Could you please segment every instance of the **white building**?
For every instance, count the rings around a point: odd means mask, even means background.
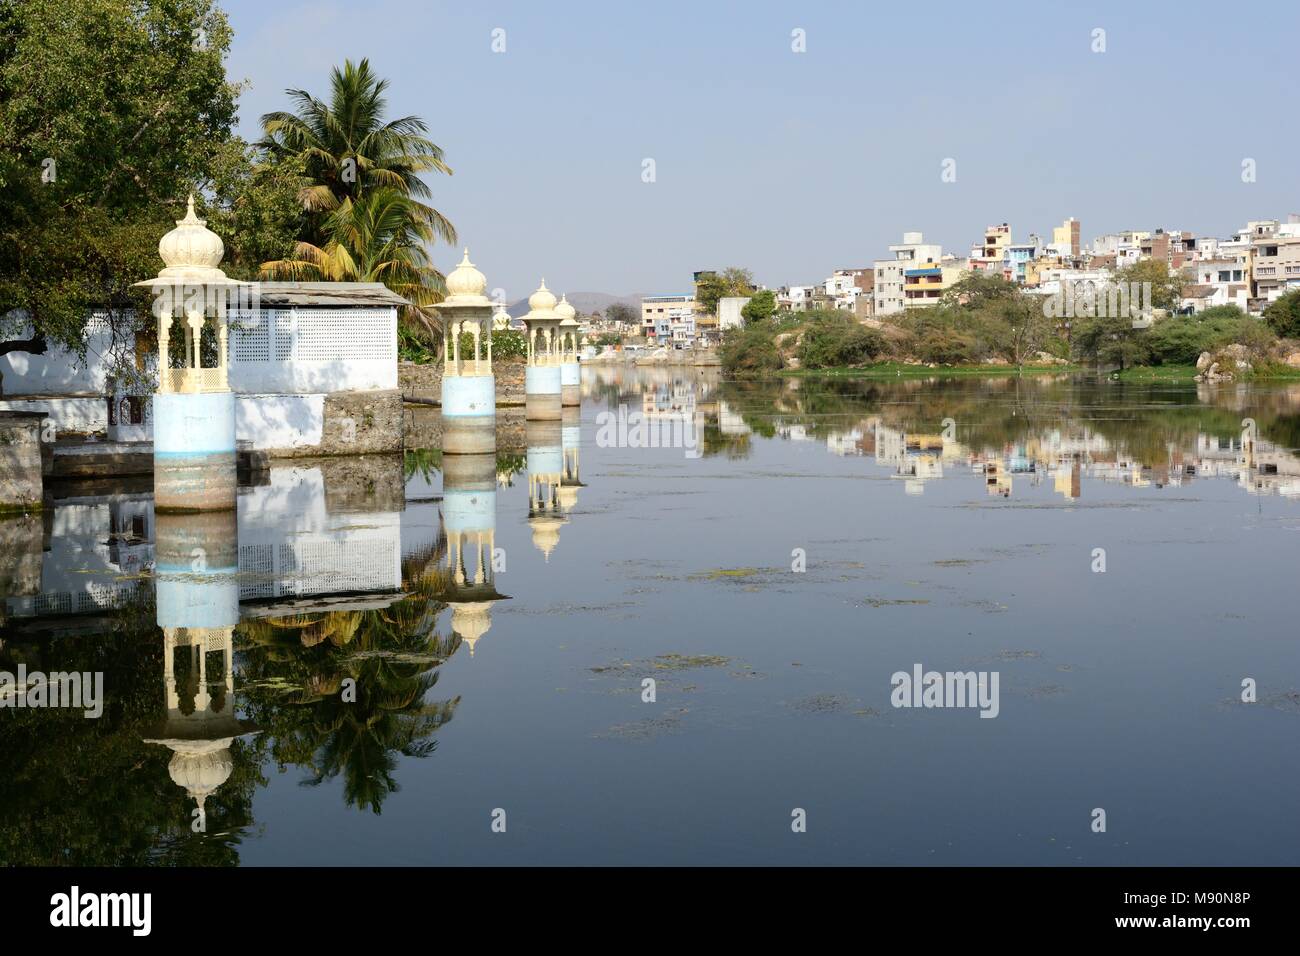
[[[307,448],[322,443],[326,398],[334,393],[397,390],[397,311],[406,301],[379,283],[265,282],[253,284],[244,307],[229,307],[229,386],[236,395],[236,438],[257,450]],[[136,350],[132,315],[120,313],[112,324],[107,313],[96,312],[88,322],[86,360],[54,345],[43,355],[14,352],[0,357],[4,393],[0,408],[46,412],[59,433],[101,433],[116,441],[152,440],[150,401],[156,376],[156,349]]]
[[[905,307],[904,286],[904,271],[922,263],[939,261],[942,257],[942,245],[924,243],[922,232],[909,232],[904,234],[902,243],[888,247],[894,258],[878,260],[874,263],[874,313],[876,317],[903,312]]]
[[[719,300],[718,309],[719,328],[723,330],[742,327],[744,323],[742,311],[746,304],[750,301],[750,297],[724,297]]]

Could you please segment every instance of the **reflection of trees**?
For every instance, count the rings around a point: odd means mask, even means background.
[[[407,449],[403,456],[403,480],[408,481],[418,474],[426,483],[430,483],[434,474],[438,473],[441,469],[441,449],[436,449],[424,448],[420,449]]]
[[[4,756],[0,785],[0,858],[5,864],[55,866],[236,865],[242,830],[252,824],[252,796],[256,786],[265,784],[249,743],[237,740],[231,748],[233,774],[207,801],[207,833],[191,831],[193,803],[169,778],[170,751],[144,743],[165,708],[161,630],[156,626],[152,589],[140,589],[135,600],[107,616],[91,638],[87,635],[53,636],[47,630],[28,635],[5,631],[0,668],[13,673],[22,662],[31,670],[104,673],[104,715],[89,720],[77,709],[6,710],[0,722],[0,751]]]
[[[1167,460],[1170,448],[1193,451],[1199,434],[1231,439],[1240,435],[1243,416],[1255,417],[1261,435],[1283,447],[1300,448],[1300,389],[1260,389],[1242,393],[1224,388],[1190,402],[1186,389],[1156,384],[1124,383],[1074,376],[1056,376],[885,380],[816,378],[721,383],[717,397],[739,412],[747,425],[759,436],[774,436],[779,425],[801,424],[811,437],[825,438],[873,416],[898,430],[938,434],[944,418],[953,418],[958,424],[958,439],[973,450],[995,448],[1037,437],[1047,430],[1090,431],[1139,461],[1151,464]]]
[[[281,769],[290,764],[306,769],[304,784],[314,786],[341,776],[347,804],[379,813],[386,797],[400,788],[395,778],[399,756],[422,758],[435,750],[434,733],[452,718],[460,698],[425,704],[425,697],[438,681],[437,669],[459,646],[459,638],[436,633],[436,619],[446,605],[437,598],[445,586],[439,574],[421,562],[404,565],[407,596],[382,609],[332,611],[247,620],[236,630],[241,642],[241,684],[249,718],[261,727],[271,755]],[[344,701],[344,687],[355,687],[355,702]]]

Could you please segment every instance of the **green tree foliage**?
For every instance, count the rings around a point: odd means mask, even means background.
[[[1124,368],[1146,364],[1150,361],[1150,350],[1144,330],[1133,328],[1132,319],[1127,316],[1106,316],[1097,318],[1085,319],[1076,324],[1072,340],[1076,353],[1082,358],[1102,366]]]
[[[631,326],[640,326],[640,314],[636,308],[624,302],[613,302],[606,308],[605,313],[607,320]]]
[[[973,271],[964,274],[961,279],[946,291],[942,300],[943,304],[954,306],[962,306],[972,309],[979,309],[991,304],[1015,300],[1021,297],[1020,288],[1014,283],[999,275]]]
[[[1032,362],[1040,350],[1057,354],[1064,351],[1055,322],[1044,315],[1041,299],[1023,292],[1000,278],[971,275],[953,288],[964,290],[935,306],[910,309],[897,322],[909,334],[901,347],[923,362],[939,364],[977,364],[996,358],[1015,366]]]
[[[776,312],[776,304],[775,293],[770,290],[759,290],[754,292],[750,299],[741,310],[742,317],[746,323],[760,322],[768,319]]]
[[[749,270],[738,267],[729,267],[721,272],[709,272],[702,274],[696,284],[695,301],[703,312],[710,315],[716,315],[719,300],[724,297],[741,296],[751,296],[754,291],[753,275]]]
[[[412,303],[403,313],[402,320],[418,325],[435,344],[440,336],[440,319],[434,307],[444,291],[443,277],[429,259],[428,247],[438,240],[454,244],[457,235],[449,220],[425,201],[432,194],[421,173],[452,174],[439,147],[427,138],[428,125],[417,116],[386,118],[388,80],[379,78],[365,58],[355,65],[350,59],[331,72],[329,99],[319,99],[301,88],[286,91],[296,109],[269,113],[262,117],[264,137],[260,145],[273,160],[294,159],[301,164],[308,182],[298,193],[305,220],[299,242],[291,256],[266,263],[266,276],[381,282]]]
[[[1295,290],[1287,293],[1268,305],[1264,310],[1263,317],[1269,328],[1278,336],[1288,338],[1300,338],[1300,290]]]
[[[1114,282],[1129,284],[1135,283],[1140,286],[1147,283],[1151,284],[1151,304],[1154,308],[1172,311],[1177,310],[1185,281],[1181,273],[1171,272],[1164,261],[1155,259],[1143,259],[1130,266],[1117,270],[1114,275]]]
[[[775,342],[775,331],[763,323],[738,329],[730,329],[724,335],[719,351],[719,359],[726,374],[738,377],[752,377],[779,372],[785,365]]]
[[[126,312],[146,302],[129,284],[157,273],[157,239],[183,214],[186,192],[211,183],[211,170],[230,143],[237,88],[227,81],[222,60],[231,42],[227,20],[210,0],[10,0],[0,4],[0,193],[0,314],[24,309],[36,333],[29,339],[0,343],[0,351],[44,351],[50,341],[83,352],[85,324],[91,305]],[[13,335],[22,324],[9,321],[0,335]]]
[[[1272,344],[1274,336],[1266,324],[1245,314],[1234,305],[1213,307],[1197,314],[1172,316],[1155,322],[1145,333],[1143,337],[1150,354],[1149,361],[1157,365],[1194,365],[1200,354],[1207,351],[1213,352],[1235,342],[1259,352]]]
[[[885,351],[886,343],[881,333],[858,322],[850,314],[836,310],[821,310],[803,330],[798,352],[801,367],[808,369],[821,369],[861,365],[872,361]]]

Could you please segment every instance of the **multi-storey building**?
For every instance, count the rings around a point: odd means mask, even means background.
[[[935,305],[952,286],[956,284],[970,267],[969,260],[946,256],[937,261],[926,261],[904,270],[904,302],[906,308],[922,307]]]
[[[662,346],[667,345],[677,348],[690,347],[696,336],[696,317],[697,305],[692,294],[670,294],[643,297],[642,302],[642,332],[649,341]]]
[[[1000,274],[1004,274],[1006,253],[1012,242],[1011,226],[1005,222],[1000,224],[987,226],[981,241],[972,246],[969,262],[972,270]]]
[[[1251,269],[1253,284],[1252,295],[1258,310],[1288,292],[1300,287],[1300,235],[1289,235],[1276,230],[1273,235],[1253,240],[1253,258]]]
[[[902,243],[888,247],[894,258],[877,260],[874,265],[873,295],[875,316],[879,317],[902,312],[907,304],[904,292],[906,270],[919,268],[924,265],[937,263],[942,256],[942,247],[937,244],[925,244],[922,232],[909,232],[904,234]]]
[[[1059,255],[1079,256],[1081,251],[1081,229],[1080,222],[1071,216],[1061,226],[1053,228],[1052,246]]]

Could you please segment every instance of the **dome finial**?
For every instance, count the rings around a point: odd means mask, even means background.
[[[446,301],[448,305],[471,305],[480,306],[491,305],[486,298],[487,281],[484,275],[474,266],[469,257],[467,246],[463,253],[463,259],[445,280],[448,297]]]

